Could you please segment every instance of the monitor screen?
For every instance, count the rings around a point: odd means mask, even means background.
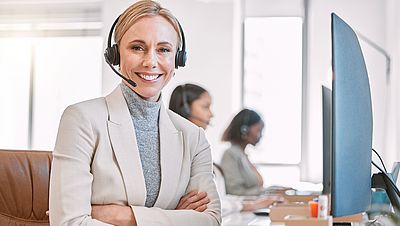
[[[369,206],[371,201],[371,164],[372,134],[373,126],[370,87],[366,67],[360,45],[356,35],[352,28],[336,15],[332,12],[331,19],[332,49],[332,64],[333,68],[332,93],[332,127],[331,196],[332,205],[331,208],[333,217],[344,216],[365,212]]]

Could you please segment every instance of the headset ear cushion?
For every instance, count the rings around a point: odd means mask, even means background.
[[[249,127],[246,125],[242,125],[240,128],[240,133],[243,135],[247,135],[249,131]]]
[[[184,67],[186,62],[186,52],[181,50],[180,50],[178,51],[177,52],[177,53],[175,57],[175,68],[177,69],[179,67]]]
[[[188,119],[191,115],[190,108],[189,110],[186,106],[182,106],[181,111],[181,113],[183,117]]]
[[[118,47],[116,44],[112,44],[114,45],[110,47],[107,47],[104,54],[107,62],[115,66],[120,64],[120,56],[119,52]]]

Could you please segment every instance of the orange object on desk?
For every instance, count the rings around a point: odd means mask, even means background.
[[[314,218],[318,217],[318,202],[314,201],[309,201],[308,204],[309,204],[310,214],[311,217],[316,217]]]

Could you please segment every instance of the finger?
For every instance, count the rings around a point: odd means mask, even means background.
[[[189,198],[190,197],[194,196],[195,195],[199,193],[196,191],[192,191],[186,194],[187,195],[182,196],[181,200],[185,200]]]
[[[181,208],[186,209],[187,209],[188,206],[194,202],[198,201],[199,199],[199,197],[203,197],[203,194],[197,193],[193,195],[189,197],[188,197],[184,200],[183,201],[181,207]]]
[[[187,200],[189,203],[193,203],[205,198],[206,196],[207,198],[207,193],[205,192],[200,192],[193,196],[188,198]]]
[[[177,209],[183,209],[188,205],[191,203],[187,203],[187,200],[191,197],[196,195],[197,193],[197,191],[192,191],[182,197],[179,202],[176,208]]]
[[[199,207],[195,209],[195,211],[202,212],[206,210],[207,208],[207,204],[204,204]]]
[[[206,197],[196,202],[190,204],[187,208],[187,209],[191,209],[194,210],[201,206],[209,203],[210,201],[208,197]]]
[[[207,193],[205,192],[201,192],[193,196],[188,198],[183,204],[182,207],[186,209],[194,209],[189,207],[188,206],[201,200],[202,199],[206,198],[207,197]]]
[[[180,198],[178,205],[178,206],[181,205],[183,205],[181,204],[187,200],[187,198],[188,198],[196,194],[196,192],[194,191],[192,191],[188,193]]]

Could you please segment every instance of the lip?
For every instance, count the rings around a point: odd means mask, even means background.
[[[162,73],[146,72],[135,72],[136,76],[140,78],[142,82],[150,83],[157,82],[162,75],[163,77],[163,74]]]

